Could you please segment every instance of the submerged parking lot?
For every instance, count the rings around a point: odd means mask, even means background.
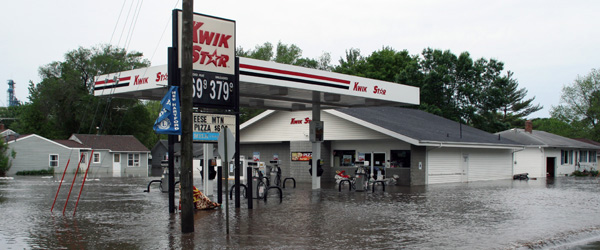
[[[43,249],[209,249],[213,248],[274,249],[286,248],[301,249],[345,248],[382,249],[402,248],[417,249],[490,249],[567,248],[600,240],[600,179],[567,177],[521,181],[510,180],[412,187],[387,186],[385,193],[379,188],[374,192],[356,192],[343,189],[339,193],[336,186],[324,184],[322,190],[312,191],[310,183],[301,183],[294,189],[286,186],[282,204],[274,191],[267,202],[254,200],[254,209],[248,210],[246,200],[242,199],[242,208],[236,208],[230,203],[230,234],[227,236],[224,209],[195,212],[195,233],[181,234],[179,214],[168,214],[168,195],[154,186],[148,194],[143,192],[151,178],[124,178],[100,177],[87,180],[75,216],[73,212],[79,188],[76,183],[68,205],[64,206],[70,183],[64,183],[52,214],[50,210],[59,182],[53,178],[27,177],[0,180],[0,209],[3,218],[0,222],[0,244],[6,249],[38,248]]]

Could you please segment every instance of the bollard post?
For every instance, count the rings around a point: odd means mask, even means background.
[[[217,203],[222,204],[222,185],[223,179],[222,175],[223,171],[222,172],[223,167],[222,166],[218,166],[217,169],[217,193],[218,199]]]
[[[246,191],[248,202],[248,209],[253,209],[253,201],[252,178],[253,180],[252,173],[252,167],[247,167],[247,172],[246,176],[247,180],[247,187]]]

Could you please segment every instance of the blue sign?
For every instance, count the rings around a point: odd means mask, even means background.
[[[196,141],[217,141],[219,137],[219,133],[217,132],[193,132],[193,140]]]
[[[181,135],[182,131],[181,132],[180,107],[179,103],[180,103],[178,87],[176,86],[171,86],[169,91],[161,101],[162,109],[157,119],[154,124],[154,129],[157,133],[162,134]]]

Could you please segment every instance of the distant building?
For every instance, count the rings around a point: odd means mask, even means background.
[[[523,149],[521,145],[502,137],[422,111],[414,109],[391,107],[368,107],[327,110],[321,111],[320,119],[324,122],[324,141],[321,146],[321,159],[324,163],[322,182],[334,182],[335,171],[343,171],[353,177],[358,166],[368,161],[373,168],[385,169],[385,174],[388,178],[397,175],[399,185],[420,185],[506,179],[512,179],[512,151]],[[300,182],[311,182],[308,159],[312,158],[312,147],[309,138],[309,126],[308,121],[312,119],[312,111],[266,111],[240,126],[240,154],[247,159],[258,159],[268,165],[271,160],[278,159],[283,177],[293,177]]]
[[[8,96],[7,98],[9,107],[18,106],[20,105],[20,101],[16,98],[15,93],[15,85],[16,83],[12,80],[9,79],[8,82],[9,87],[7,91]]]
[[[500,136],[524,145],[524,150],[514,152],[513,169],[514,174],[528,173],[530,177],[553,177],[571,174],[574,170],[586,170],[597,169],[597,151],[600,147],[543,131],[533,130],[531,121],[527,121],[524,129],[516,128],[496,133]]]
[[[87,175],[94,176],[98,175],[118,177],[125,176],[148,176],[149,167],[148,162],[150,151],[132,135],[92,135],[74,134],[67,140],[50,140],[38,135],[33,134],[19,137],[8,142],[9,148],[16,152],[16,156],[7,175],[14,176],[18,171],[39,170],[54,168],[56,174],[63,174],[68,161],[70,160],[66,173],[74,173],[81,159],[80,171],[86,170],[89,164],[91,170]]]

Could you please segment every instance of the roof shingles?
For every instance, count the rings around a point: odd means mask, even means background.
[[[131,135],[99,135],[77,134],[73,134],[69,140],[78,141],[82,144],[93,149],[107,149],[112,151],[123,152],[145,152],[149,151],[141,142]]]

